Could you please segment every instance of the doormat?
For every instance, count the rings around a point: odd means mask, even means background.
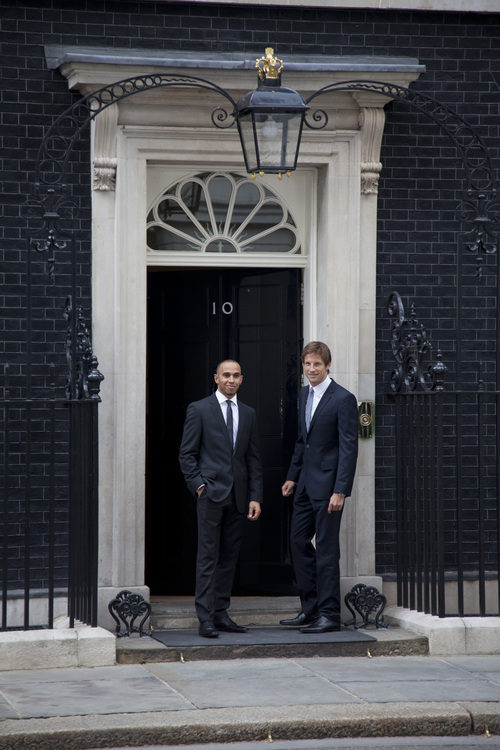
[[[245,633],[234,633],[220,632],[219,638],[206,638],[199,635],[197,629],[151,631],[151,637],[168,647],[174,648],[205,645],[214,647],[227,646],[293,645],[304,646],[308,644],[327,643],[353,643],[372,642],[378,640],[372,636],[358,630],[347,628],[336,631],[319,634],[309,634],[301,633],[298,629],[274,627],[264,628],[252,627]]]

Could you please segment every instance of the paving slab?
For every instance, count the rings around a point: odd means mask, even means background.
[[[468,679],[463,679],[456,683],[448,681],[444,685],[436,681],[429,681],[421,680],[414,682],[399,682],[395,683],[381,680],[377,682],[339,682],[339,686],[348,689],[354,694],[365,701],[373,703],[387,703],[399,701],[411,703],[443,700],[443,692],[445,693],[446,699],[451,702],[458,702],[466,700],[472,695],[476,701],[498,701],[500,697],[499,687],[487,684],[480,680]]]
[[[145,712],[153,710],[178,710],[192,708],[191,704],[180,696],[175,691],[139,666],[123,666],[111,668],[43,670],[32,672],[0,672],[0,693],[21,718],[81,715],[86,714],[109,714],[125,712]]]
[[[164,662],[140,665],[118,665],[109,667],[26,670],[0,673],[0,750],[77,750],[98,747],[165,744],[183,745],[201,742],[211,745],[241,741],[265,741],[270,731],[274,739],[415,736],[465,736],[475,734],[500,734],[500,656],[433,657],[429,656],[365,657],[274,658]]]
[[[410,672],[412,682],[420,680],[437,680],[441,682],[447,680],[455,681],[463,678],[464,672],[460,665],[451,664],[448,659],[430,658],[426,656],[396,656],[388,658],[381,658],[363,659],[351,657],[341,659],[323,658],[298,659],[293,660],[298,664],[317,673],[331,680],[344,682],[351,681],[360,681],[364,682],[375,681],[393,682],[408,681]],[[465,672],[468,678],[470,675],[464,662]]]
[[[221,708],[225,706],[284,706],[298,704],[307,705],[340,704],[361,702],[361,700],[349,692],[316,674],[292,663],[284,665],[280,660],[241,661],[240,662],[206,663],[200,668],[200,663],[167,666],[157,664],[152,671],[161,679],[165,679],[176,691],[200,708]],[[224,670],[224,666],[232,667]]]

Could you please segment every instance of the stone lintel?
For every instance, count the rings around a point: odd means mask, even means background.
[[[155,73],[167,73],[197,76],[208,80],[239,95],[257,84],[255,61],[265,50],[258,50],[252,56],[235,53],[176,52],[165,50],[117,49],[109,50],[104,48],[66,45],[47,45],[44,50],[48,69],[58,69],[67,80],[69,88],[78,90],[85,95],[105,85],[134,76]],[[370,80],[387,82],[407,86],[425,71],[425,67],[417,59],[408,57],[348,56],[320,56],[312,61],[310,56],[295,55],[284,59],[283,86],[291,85],[301,92],[304,97],[328,84],[345,80]]]

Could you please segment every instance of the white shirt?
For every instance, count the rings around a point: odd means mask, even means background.
[[[313,391],[313,400],[311,414],[311,419],[322,397],[332,382],[331,378],[327,376],[324,381],[319,384],[315,386],[310,386]]]
[[[215,394],[220,405],[224,419],[227,425],[227,409],[230,408],[232,409],[233,419],[233,446],[236,442],[236,438],[238,429],[239,417],[236,393],[230,400],[234,404],[231,407],[227,404],[228,398],[217,389],[215,392]]]
[[[236,394],[229,400],[233,402],[234,406],[229,407],[227,403],[227,397],[218,390],[214,391],[221,408],[224,420],[227,425],[227,409],[232,407],[233,411],[233,444],[235,444],[238,429],[239,417]],[[198,487],[198,491],[206,485],[203,484]]]

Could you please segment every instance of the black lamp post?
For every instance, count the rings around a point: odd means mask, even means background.
[[[278,174],[280,180],[283,174],[295,170],[305,115],[309,108],[297,91],[281,86],[281,73],[284,63],[274,56],[273,48],[266,48],[266,55],[255,62],[258,73],[258,88],[242,96],[237,103],[234,114],[237,124],[247,171],[255,177],[258,172],[261,176],[267,173]]]

